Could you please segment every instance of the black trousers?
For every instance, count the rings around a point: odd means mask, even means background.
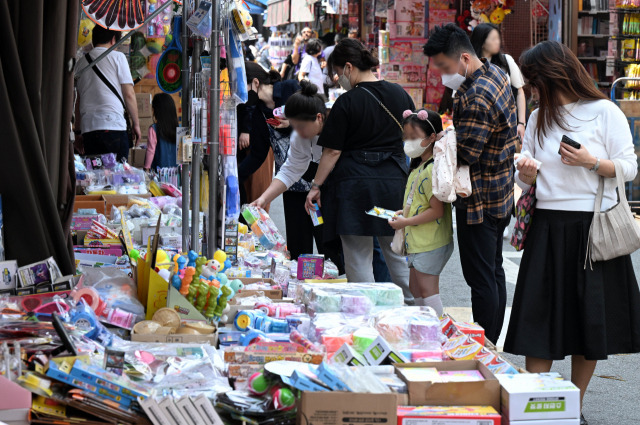
[[[312,254],[314,238],[319,253],[332,260],[338,267],[341,274],[344,273],[344,267],[341,255],[341,245],[339,242],[335,244],[325,244],[323,240],[323,226],[314,226],[310,217],[307,213],[304,206],[306,201],[307,192],[295,192],[287,191],[283,193],[283,202],[287,239],[287,245],[292,259],[296,259],[300,254]]]
[[[86,155],[99,155],[109,153],[116,153],[118,163],[123,159],[128,160],[129,148],[129,139],[126,131],[108,130],[99,130],[97,131],[89,132],[83,134],[83,142]]]
[[[464,278],[471,289],[472,308],[474,320],[485,329],[485,335],[491,342],[496,343],[500,335],[503,325],[506,306],[506,281],[504,272],[502,251],[503,245],[503,234],[510,221],[510,217],[500,219],[484,214],[484,223],[473,225],[467,225],[467,212],[465,208],[456,208],[456,215],[457,233],[461,264]]]

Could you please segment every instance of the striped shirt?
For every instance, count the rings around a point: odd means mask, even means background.
[[[515,105],[506,73],[482,58],[483,66],[471,75],[460,87],[454,99],[453,122],[457,136],[457,152],[460,162],[469,164],[472,187],[472,195],[467,198],[459,198],[454,205],[458,208],[465,208],[467,212],[467,224],[471,225],[483,223],[484,213],[496,218],[506,218],[512,212],[514,182],[513,163],[517,137],[517,118]]]

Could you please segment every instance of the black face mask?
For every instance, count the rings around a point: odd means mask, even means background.
[[[257,92],[251,89],[248,92],[248,99],[246,103],[244,104],[247,106],[254,106],[258,104],[259,98]]]

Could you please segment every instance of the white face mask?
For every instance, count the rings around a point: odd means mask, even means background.
[[[450,74],[442,74],[442,81],[443,85],[455,91],[463,84],[467,77],[468,63],[465,71],[465,75],[463,76],[458,73]],[[460,59],[462,59],[462,55],[461,57]]]
[[[345,74],[346,70],[344,67],[343,74],[339,77],[338,81],[339,85],[345,90],[348,91],[352,89],[352,86],[349,79]]]
[[[421,146],[422,141],[427,138],[419,139],[406,140],[404,143],[404,151],[407,156],[411,158],[417,158],[421,156],[431,144],[431,143],[425,147]]]

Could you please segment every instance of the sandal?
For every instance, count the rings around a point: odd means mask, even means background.
[[[588,423],[584,416],[584,415],[581,414],[580,423],[580,425],[588,425]]]

